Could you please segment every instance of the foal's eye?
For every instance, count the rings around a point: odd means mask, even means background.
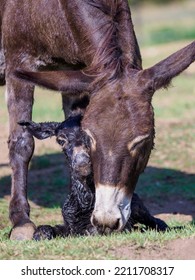
[[[69,143],[67,138],[63,137],[58,137],[57,140],[58,144],[62,146],[64,146],[68,144]]]

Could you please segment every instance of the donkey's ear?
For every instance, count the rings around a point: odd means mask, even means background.
[[[87,91],[91,82],[92,82],[92,77],[90,77],[86,75],[81,71],[55,71],[31,72],[23,70],[16,70],[14,74],[17,78],[27,81],[36,85],[39,85],[52,90],[67,92],[73,94],[78,94],[84,91]]]
[[[183,71],[192,63],[195,61],[195,41],[192,42],[192,43],[163,60],[152,67],[148,69],[141,71],[140,73],[142,80],[145,84],[146,88],[151,90],[150,91],[153,93],[157,90],[164,87],[164,88],[168,87],[172,79],[178,75]]]
[[[29,121],[30,122],[23,121],[18,122],[18,124],[22,126],[32,135],[38,139],[43,140],[41,139],[46,139],[46,138],[54,136],[55,134],[56,129],[58,128],[61,123],[53,122],[37,123]]]

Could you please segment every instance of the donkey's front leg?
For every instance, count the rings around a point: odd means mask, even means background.
[[[6,79],[7,89],[6,87],[7,95],[7,102],[9,114],[10,131],[8,145],[9,149],[9,153],[10,163],[12,170],[12,186],[11,191],[10,214],[10,219],[13,225],[13,227],[10,234],[10,238],[16,240],[27,240],[32,239],[35,229],[35,225],[31,222],[29,217],[30,209],[29,204],[27,200],[27,182],[28,168],[29,162],[32,156],[34,148],[34,142],[33,138],[27,130],[24,131],[18,123],[19,121],[24,120],[31,120],[32,115],[33,95],[34,87],[26,84],[22,82],[11,77]]]

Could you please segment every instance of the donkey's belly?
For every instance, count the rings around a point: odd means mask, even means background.
[[[7,0],[7,7],[4,14],[4,19],[2,28],[3,34],[3,41],[7,59],[11,56],[17,55],[22,60],[27,55],[38,58],[41,61],[51,63],[53,62],[52,58],[55,58],[55,62],[58,63],[58,61],[70,64],[77,64],[83,61],[77,44],[72,33],[71,27],[67,20],[65,11],[62,8],[59,3],[60,1],[53,0],[47,1],[31,0],[27,1],[15,0],[16,1]]]

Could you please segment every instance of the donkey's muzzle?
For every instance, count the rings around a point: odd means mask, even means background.
[[[123,188],[119,188],[118,186],[105,185],[100,184],[96,185],[95,199],[95,203],[94,210],[91,217],[91,221],[92,225],[96,227],[97,231],[101,234],[106,234],[110,233],[114,231],[122,231],[126,224],[130,216],[131,212],[131,201],[132,195],[127,195]]]

